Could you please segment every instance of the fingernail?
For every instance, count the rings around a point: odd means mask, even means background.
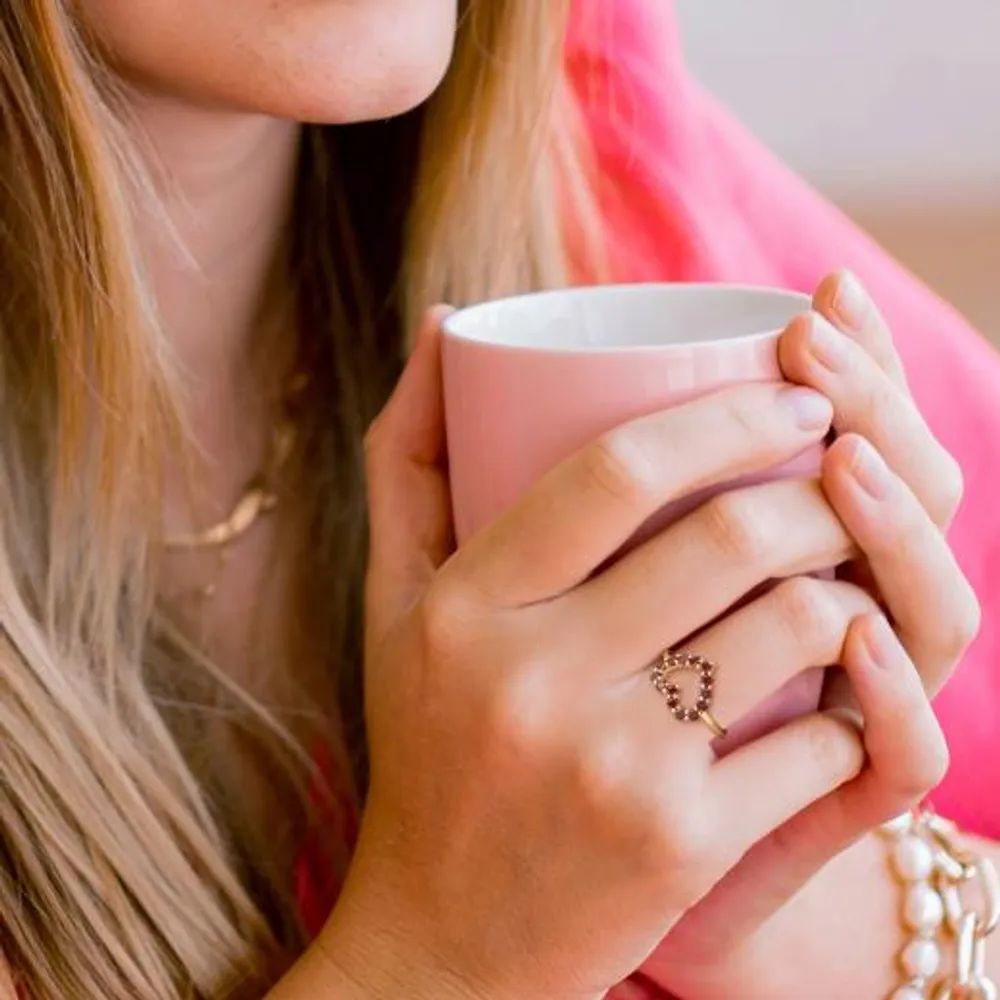
[[[795,416],[797,424],[802,430],[813,431],[828,427],[832,421],[833,415],[833,407],[829,400],[821,394],[813,390],[802,387],[786,388],[782,394],[782,400],[792,411]]]
[[[847,360],[849,345],[846,337],[823,319],[815,315],[810,318],[810,348],[813,354],[820,363],[829,370],[834,372],[844,369]]]
[[[860,329],[866,321],[869,308],[869,298],[859,280],[848,270],[841,273],[832,307],[844,323],[853,329]]]
[[[854,453],[850,466],[850,471],[861,488],[874,499],[880,501],[886,499],[890,492],[893,482],[892,473],[882,458],[871,444],[859,437],[855,442]]]
[[[874,666],[883,669],[891,669],[895,664],[899,655],[899,641],[888,622],[882,615],[872,615],[866,622],[862,634],[862,642],[868,657]]]

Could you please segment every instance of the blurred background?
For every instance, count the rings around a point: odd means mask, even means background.
[[[762,0],[675,0],[693,73],[773,149],[877,237],[888,249],[966,314],[977,326],[1000,346],[1000,0]]]

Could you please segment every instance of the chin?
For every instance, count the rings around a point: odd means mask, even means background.
[[[456,32],[457,0],[82,0],[82,11],[117,70],[130,84],[159,97],[166,96],[215,110],[235,110],[307,122],[336,124],[386,118],[404,113],[424,102],[436,89],[450,65]]]

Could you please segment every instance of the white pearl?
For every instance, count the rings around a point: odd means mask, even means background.
[[[900,959],[903,969],[908,976],[915,979],[928,979],[934,976],[940,967],[940,953],[938,947],[933,941],[918,938],[912,941],[904,947],[900,955]]]
[[[924,991],[912,985],[904,985],[894,992],[889,1000],[925,1000],[926,995]]]
[[[913,814],[910,812],[906,812],[882,824],[881,830],[888,835],[900,835],[909,832],[913,825]]]
[[[944,915],[944,906],[940,895],[926,883],[914,883],[907,889],[904,902],[903,915],[906,926],[913,930],[927,934],[934,931],[941,925]]]
[[[914,882],[927,880],[933,870],[934,860],[932,850],[926,842],[917,836],[904,836],[897,841],[893,848],[893,861],[896,872],[904,880]]]

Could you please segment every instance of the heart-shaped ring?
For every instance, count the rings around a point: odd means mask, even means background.
[[[650,679],[655,689],[665,700],[675,719],[682,722],[703,722],[717,738],[725,737],[727,731],[711,712],[718,669],[716,664],[702,656],[691,653],[679,653],[668,649],[663,651],[650,668]],[[675,679],[681,673],[692,673],[698,676],[698,695],[693,707],[684,707],[681,690]]]

